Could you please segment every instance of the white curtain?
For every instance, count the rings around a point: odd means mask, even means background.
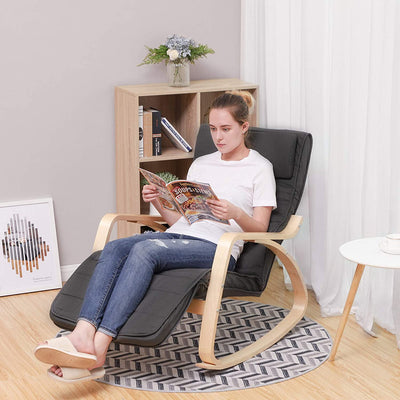
[[[289,246],[305,276],[308,286],[314,288],[323,316],[341,314],[355,269],[354,264],[343,259],[338,250],[341,244],[351,240],[369,236],[383,236],[388,233],[400,231],[400,0],[242,0],[242,32],[241,79],[260,84],[259,106],[260,126],[305,130],[313,134],[314,146],[306,190],[298,213],[306,217],[300,236]],[[392,332],[400,333],[400,276],[395,276],[399,271],[366,267],[354,304],[353,311],[363,328],[370,332],[374,321]]]

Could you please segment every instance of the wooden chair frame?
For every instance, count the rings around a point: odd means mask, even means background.
[[[213,262],[206,300],[193,299],[187,311],[202,315],[202,321],[199,345],[199,355],[202,361],[196,365],[204,369],[221,370],[231,367],[251,358],[273,345],[289,332],[304,316],[308,302],[308,294],[299,268],[293,258],[288,254],[286,249],[275,241],[293,238],[299,230],[302,220],[302,216],[292,215],[285,229],[280,232],[259,232],[225,233],[221,238],[218,244]],[[215,358],[214,346],[220,307],[232,246],[238,240],[262,244],[272,251],[280,260],[286,269],[293,287],[293,305],[287,316],[270,331],[253,343],[234,353],[220,358]],[[100,222],[92,251],[102,250],[109,239],[115,222],[122,221],[136,223],[147,226],[158,231],[166,231],[161,217],[145,215],[115,214],[106,214]]]

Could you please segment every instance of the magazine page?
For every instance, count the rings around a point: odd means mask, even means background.
[[[216,217],[212,214],[211,210],[206,201],[208,199],[218,199],[214,192],[209,184],[192,182],[182,180],[171,182],[167,186],[181,212],[186,218],[190,224],[205,219],[214,221],[230,225],[229,220],[223,220]]]
[[[159,200],[164,209],[171,210],[181,212],[176,206],[172,197],[167,188],[164,180],[157,175],[151,172],[141,168],[139,170],[147,181],[151,184],[154,184],[157,188],[159,190],[160,194]]]

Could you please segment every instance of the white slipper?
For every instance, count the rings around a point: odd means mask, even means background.
[[[91,370],[79,368],[60,367],[61,371],[62,369],[63,376],[61,377],[55,374],[49,368],[47,371],[49,377],[53,379],[67,383],[73,383],[99,379],[103,377],[105,373],[105,368],[101,367]]]
[[[97,360],[95,355],[79,352],[76,349],[67,336],[62,336],[62,337],[50,339],[44,344],[37,346],[34,352],[37,359],[47,364],[60,365],[65,367],[82,368],[91,368],[96,364]]]

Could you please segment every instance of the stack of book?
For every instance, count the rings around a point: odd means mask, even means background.
[[[156,156],[161,155],[161,114],[159,111],[152,108],[143,108],[143,106],[139,106],[139,157],[145,157]],[[142,128],[142,139],[140,136],[140,131]],[[140,116],[142,111],[142,117]]]
[[[144,153],[144,146],[143,127],[143,115],[144,109],[143,111],[143,106],[139,105],[138,115],[139,117],[139,157],[143,157]]]
[[[163,131],[165,135],[175,147],[186,152],[192,151],[192,147],[187,142],[171,123],[166,118],[162,116],[160,111],[153,108],[144,108],[141,104],[139,107],[139,157],[148,157],[161,155],[162,151],[161,145],[162,131]]]

